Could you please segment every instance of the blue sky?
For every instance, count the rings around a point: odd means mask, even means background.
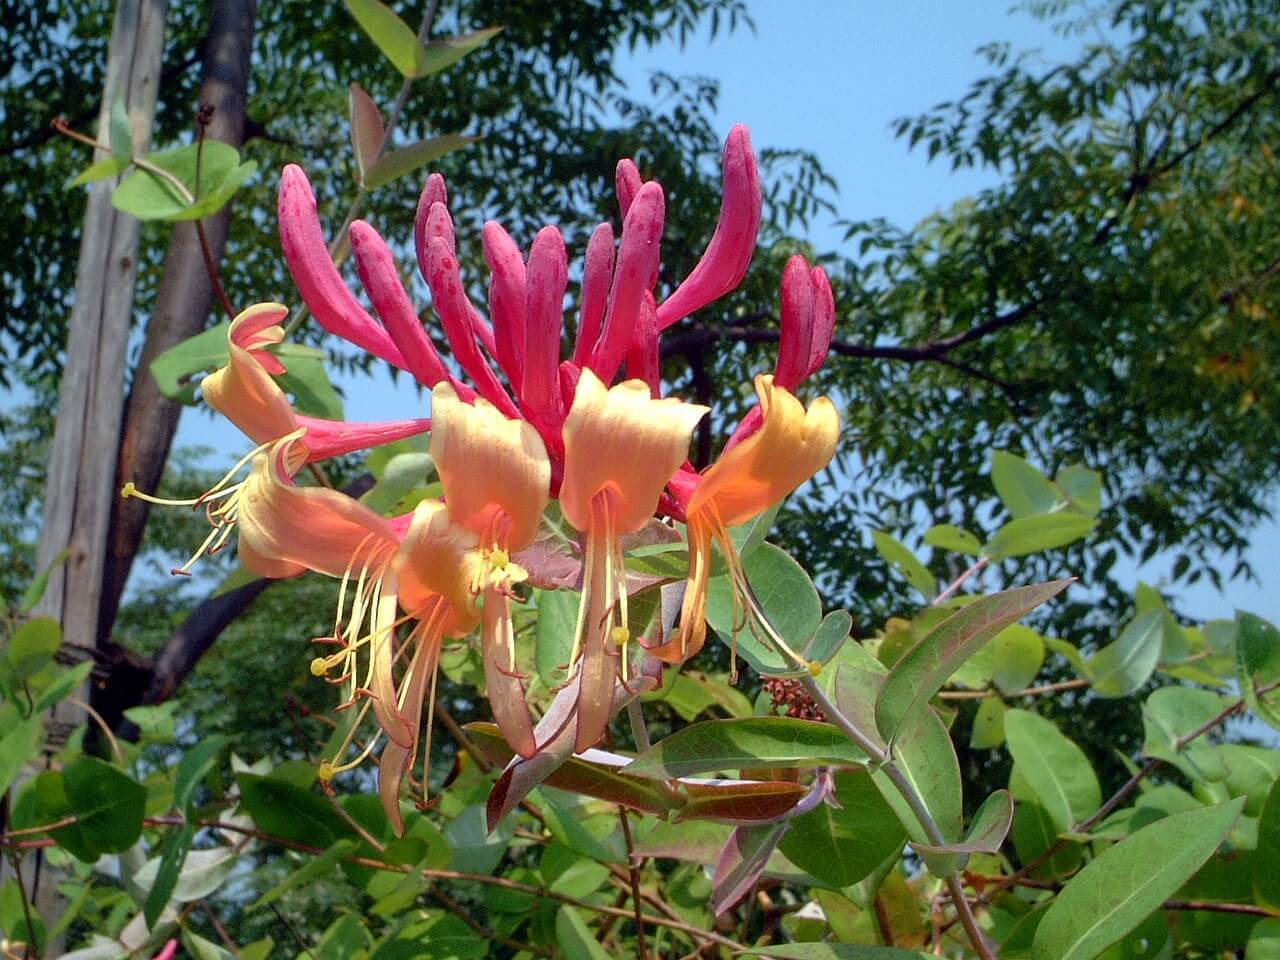
[[[720,80],[721,94],[717,125],[722,135],[737,121],[750,125],[755,146],[800,147],[813,151],[839,183],[838,215],[851,220],[882,216],[906,226],[994,182],[992,173],[981,171],[951,172],[947,163],[929,164],[923,151],[911,152],[891,134],[891,122],[959,95],[987,69],[976,49],[992,41],[1007,41],[1018,49],[1037,49],[1047,64],[1072,56],[1080,41],[1055,35],[1046,23],[1008,9],[1004,0],[960,3],[946,0],[917,0],[911,3],[874,3],[869,0],[759,0],[751,4],[756,32],[743,29],[710,42],[706,35],[693,38],[682,51],[674,44],[628,56],[617,66],[635,94],[644,94],[651,70],[707,75]],[[1222,596],[1205,584],[1180,594],[1181,608],[1199,618],[1229,616],[1236,605],[1280,621],[1280,592],[1237,582]],[[367,379],[345,384],[348,420],[410,416],[422,403],[407,385],[397,390],[382,373],[372,387]],[[235,430],[194,411],[185,412],[178,442],[208,444],[223,450],[240,449],[242,442]],[[1272,523],[1256,533],[1250,559],[1264,577],[1280,567],[1280,530]],[[829,222],[817,222],[810,235],[820,248],[838,248],[842,234]],[[1158,584],[1168,564],[1158,559],[1131,574]]]

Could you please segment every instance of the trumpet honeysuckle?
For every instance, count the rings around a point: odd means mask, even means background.
[[[353,221],[348,238],[371,313],[348,288],[327,248],[314,197],[303,170],[289,165],[280,177],[279,208],[281,247],[302,299],[321,326],[410,374],[432,393],[432,417],[389,424],[339,424],[298,415],[274,377],[285,371],[274,347],[282,338],[283,305],[257,304],[231,323],[229,363],[203,384],[205,398],[260,445],[207,498],[216,529],[205,547],[221,548],[238,516],[242,559],[251,570],[274,578],[313,570],[342,580],[330,652],[313,660],[312,672],[346,688],[344,708],[358,711],[350,736],[321,767],[324,781],[363,760],[376,741],[348,760],[358,720],[372,712],[384,736],[378,785],[389,819],[400,830],[399,796],[420,745],[423,716],[429,717],[442,644],[480,627],[486,682],[494,716],[512,750],[541,770],[548,753],[588,749],[602,737],[615,710],[655,678],[655,656],[628,656],[633,637],[628,615],[629,579],[619,538],[640,531],[657,513],[687,524],[690,566],[681,621],[672,635],[652,637],[642,645],[668,663],[688,659],[704,642],[706,593],[714,544],[725,554],[738,602],[750,613],[755,603],[727,529],[763,512],[828,464],[839,426],[830,401],[818,399],[806,410],[794,392],[823,362],[833,333],[834,304],[824,271],[794,256],[782,279],[780,346],[774,375],[755,378],[758,403],[738,425],[719,461],[700,474],[686,462],[691,434],[708,408],[662,396],[661,332],[734,290],[749,267],[761,222],[762,190],[748,132],[738,125],[724,144],[721,219],[695,269],[665,297],[660,294],[661,240],[668,212],[663,188],[626,159],[615,168],[621,225],[599,224],[586,244],[573,349],[565,350],[563,313],[571,272],[564,238],[557,227],[543,227],[525,253],[500,224],[487,222],[480,237],[489,271],[487,317],[472,303],[443,178],[429,176],[418,203],[414,233],[417,260],[438,324],[424,325],[387,242],[365,221]],[[422,500],[410,515],[386,518],[339,492],[294,483],[305,463],[427,431],[445,500]],[[570,718],[533,726],[515,650],[512,598],[525,575],[542,587],[582,586],[579,610],[559,711]],[[581,535],[581,570],[571,549],[540,555],[534,538],[550,498],[558,496],[564,517]],[[242,487],[231,483],[250,460],[254,466]]]
[[[162,505],[204,507],[212,530],[201,545],[176,572],[186,574],[201,556],[218,552],[228,541],[239,515],[244,482],[237,479],[244,468],[259,454],[284,437],[297,433],[291,455],[295,472],[304,465],[428,432],[432,422],[425,418],[377,423],[354,423],[306,416],[295,412],[288,398],[272,377],[287,372],[282,360],[267,348],[281,343],[287,308],[275,303],[260,303],[245,309],[232,320],[228,330],[228,364],[202,379],[201,392],[207,402],[259,445],[245,456],[211,489],[195,499],[177,500],[156,497],[138,490],[131,482],[123,486],[122,495]]]
[[[626,681],[626,650],[629,639],[627,574],[618,538],[641,529],[655,513],[661,493],[686,457],[693,429],[709,408],[671,398],[652,399],[647,383],[631,379],[608,389],[590,369],[583,369],[564,428],[565,472],[559,498],[565,518],[586,537],[582,595],[571,657],[580,669],[576,748],[583,751],[601,739],[610,718],[614,681],[620,671]]]
[[[401,830],[398,802],[401,784],[416,754],[424,702],[434,695],[434,680],[443,639],[469,634],[479,619],[472,588],[481,564],[478,538],[453,520],[441,502],[424,499],[410,515],[387,520],[343,493],[323,488],[297,486],[293,480],[301,453],[301,430],[280,440],[257,457],[245,487],[241,514],[240,555],[247,569],[266,577],[290,577],[308,570],[342,579],[333,636],[320,640],[338,650],[312,661],[312,673],[347,687],[346,709],[359,704],[361,717],[371,709],[388,741],[380,757],[379,788],[389,820]],[[321,769],[324,781],[358,764],[372,750],[373,742],[353,761],[343,762],[351,737]],[[398,627],[409,621],[415,621],[402,638]]]
[[[765,512],[828,465],[833,456],[839,431],[839,419],[833,404],[824,396],[813,401],[807,411],[799,400],[771,375],[758,375],[755,382],[761,425],[745,439],[725,451],[713,465],[691,481],[685,506],[690,556],[690,566],[678,629],[667,643],[648,652],[676,664],[698,653],[704,642],[706,625],[705,614],[713,541],[719,546],[729,569],[736,607],[753,611],[754,599],[727,528],[745,523]]]
[[[483,596],[482,649],[488,695],[496,722],[513,750],[525,757],[533,756],[537,747],[515,658],[515,641],[510,604],[513,585],[527,578],[527,573],[510,558],[533,542],[549,498],[550,462],[538,432],[530,423],[509,419],[481,397],[472,404],[463,403],[448,383],[437,385],[432,398],[433,427],[430,451],[439,471],[450,515],[478,538],[482,559],[472,591]]]

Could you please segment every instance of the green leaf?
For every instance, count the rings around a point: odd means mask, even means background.
[[[1098,810],[1102,803],[1101,789],[1093,769],[1084,753],[1076,744],[1060,733],[1052,722],[1036,714],[1012,708],[1005,714],[1004,727],[1010,753],[1059,832],[1068,832]]]
[[[923,541],[931,546],[950,551],[972,556],[979,556],[981,552],[981,543],[975,535],[964,529],[953,525],[945,524],[932,526],[924,535]]]
[[[595,939],[579,911],[568,904],[560,907],[556,914],[555,927],[556,938],[567,960],[611,960],[610,954],[603,949]]]
[[[803,651],[803,655],[806,660],[825,665],[836,655],[850,635],[853,624],[853,618],[846,610],[840,609],[826,615]]]
[[[176,722],[174,714],[178,707],[176,700],[160,704],[127,708],[124,712],[125,717],[139,727],[145,741],[169,743],[176,739]]]
[[[466,808],[445,827],[443,833],[453,852],[451,869],[467,873],[487,874],[492,873],[502,859],[513,835],[514,823],[512,818],[505,818],[490,832],[486,824],[486,812],[484,804],[474,804]]]
[[[374,162],[385,138],[385,129],[382,116],[375,102],[359,84],[352,82],[349,87],[349,112],[351,127],[351,138],[358,176],[359,185],[367,187],[365,180],[367,172]]]
[[[55,678],[43,689],[35,701],[34,712],[40,713],[71,694],[85,682],[94,669],[94,660],[85,661],[57,674]]]
[[[1163,612],[1152,611],[1135,617],[1124,629],[1116,641],[1101,649],[1088,660],[1086,666],[1092,681],[1092,691],[1100,696],[1113,698],[1129,696],[1143,686],[1154,671],[1160,657],[1163,631]]]
[[[441,157],[478,141],[480,137],[453,133],[438,136],[419,141],[413,144],[386,152],[364,175],[367,189],[374,189],[391,182]]]
[[[228,330],[230,321],[219,324],[164,351],[151,362],[150,371],[160,390],[167,397],[190,405],[195,402],[195,384],[190,382],[195,375],[210,372],[229,363]]]
[[[42,716],[37,712],[7,727],[0,735],[0,796],[4,795],[23,767],[36,756],[43,741],[44,725]]]
[[[1067,545],[1085,536],[1093,530],[1096,525],[1095,519],[1072,513],[1055,513],[1026,516],[1011,521],[1000,527],[984,547],[982,551],[996,561],[1054,549]]]
[[[907,651],[893,667],[876,703],[876,718],[878,729],[887,742],[891,742],[898,727],[908,716],[922,708],[965,661],[1003,629],[1067,587],[1073,581],[1065,579],[1018,588],[977,599],[947,618]]]
[[[1043,473],[1018,456],[1002,451],[993,451],[991,477],[995,490],[1008,511],[1015,519],[1048,513],[1056,508],[1063,499],[1060,492]]]
[[[1177,686],[1158,689],[1147,698],[1142,708],[1145,735],[1143,749],[1145,755],[1164,760],[1179,769],[1192,780],[1216,781],[1225,779],[1228,773],[1221,754],[1200,737],[1179,746],[1178,741],[1201,729],[1220,715],[1226,705],[1224,699],[1211,691]]]
[[[109,117],[109,143],[113,157],[127,159],[131,159],[134,152],[133,131],[125,101],[125,94],[123,86],[118,87],[112,100]]]
[[[1004,694],[1010,695],[1027,687],[1038,674],[1045,655],[1045,645],[1042,637],[1034,630],[1021,624],[1012,624],[1001,631],[967,660],[951,679],[971,688],[978,689],[991,682]]]
[[[887,533],[873,530],[871,534],[876,550],[886,562],[900,571],[912,586],[929,601],[937,594],[937,586],[935,578],[909,548]]]
[[[181,828],[171,832],[166,839],[161,857],[148,861],[132,880],[147,893],[143,906],[144,917],[149,928],[154,928],[174,893],[177,884],[179,873],[188,854],[194,835],[193,827],[188,823]]]
[[[286,893],[300,886],[309,884],[318,879],[332,875],[337,864],[354,853],[358,845],[353,839],[339,839],[327,847],[323,853],[308,858],[299,869],[293,871],[282,881],[261,895],[249,905],[249,909],[256,909],[270,904],[278,900]]]
[[[454,37],[430,41],[421,50],[420,55],[415,67],[415,77],[423,77],[442,71],[485,44],[502,31],[503,27],[490,27]]]
[[[713,913],[718,916],[749,893],[767,866],[788,826],[785,820],[777,823],[737,827],[730,835],[725,848],[715,863],[711,905]]]
[[[72,547],[68,546],[58,553],[44,570],[38,573],[25,590],[18,607],[18,612],[24,615],[30,613],[43,598],[47,588],[49,578],[52,572],[65,562],[70,555]]]
[[[338,839],[350,836],[351,828],[324,799],[311,791],[274,777],[240,773],[236,777],[240,790],[242,804],[260,830],[270,835],[318,847],[328,847]]]
[[[974,749],[992,749],[999,746],[1005,742],[1004,727],[1004,718],[1007,708],[1003,700],[997,697],[987,697],[980,701],[972,723],[970,739],[970,747]]]
[[[793,820],[780,845],[781,852],[797,866],[817,879],[838,889],[852,885],[867,877],[888,857],[901,852],[906,839],[906,834],[896,815],[865,771],[849,770],[835,774],[835,797],[840,807],[824,803]]]
[[[174,804],[178,808],[188,812],[199,784],[216,763],[219,755],[228,742],[226,737],[219,735],[212,735],[204,738],[184,754],[178,765],[175,780]]]
[[[1258,687],[1280,681],[1280,633],[1275,626],[1252,613],[1237,612],[1236,651],[1236,674],[1243,698],[1252,712],[1275,729],[1280,730],[1280,712],[1256,691]]]
[[[945,846],[934,846],[914,841],[911,845],[920,852],[941,854],[950,853],[998,853],[1012,825],[1014,814],[1013,796],[1006,790],[998,790],[988,796],[975,814],[963,841]]]
[[[1280,871],[1275,870],[1274,851],[1280,850],[1280,783],[1272,785],[1259,817],[1258,826],[1258,851],[1268,851],[1268,856],[1259,857],[1254,860],[1253,883],[1255,896],[1260,903],[1272,909],[1280,909]]]
[[[929,955],[917,951],[890,947],[835,943],[806,942],[754,948],[743,951],[743,956],[758,956],[783,960],[928,960]]]
[[[57,622],[48,616],[27,620],[14,633],[4,649],[4,655],[19,680],[28,680],[50,663],[62,642],[62,631]]]
[[[1102,474],[1081,465],[1070,465],[1060,470],[1055,477],[1055,483],[1068,499],[1071,509],[1089,517],[1095,517],[1101,512],[1102,498]]]
[[[581,814],[580,810],[570,811],[563,808],[544,791],[542,797],[543,801],[540,805],[546,826],[554,838],[580,855],[601,863],[612,863],[621,864],[626,862],[626,857],[610,847],[587,830],[577,819]]]
[[[126,170],[132,162],[131,158],[125,157],[107,156],[94,162],[77,175],[66,182],[64,189],[70,189],[90,183],[111,178]]]
[[[1170,612],[1162,595],[1157,590],[1145,583],[1139,582],[1136,592],[1135,605],[1137,615],[1153,611],[1160,613],[1162,618],[1161,661],[1166,664],[1176,663],[1186,658],[1190,652],[1190,644],[1187,636]]]
[[[1025,865],[1039,860],[1047,851],[1056,846],[1059,839],[1059,831],[1017,763],[1015,761],[1009,775],[1009,789],[1015,800],[1015,815],[1012,830],[1012,839],[1019,861]],[[1052,879],[1073,875],[1082,863],[1082,849],[1079,843],[1070,842],[1058,847],[1044,864],[1032,871],[1033,879]]]
[[[345,5],[367,36],[371,39],[381,52],[404,77],[412,78],[418,75],[417,68],[422,49],[414,30],[389,8],[378,0],[344,0]]]
[[[1209,859],[1230,831],[1243,805],[1241,799],[1232,802],[1172,815],[1141,829],[1103,852],[1068,883],[1049,907],[1035,934],[1034,955],[1059,960],[1091,960],[1138,925],[1169,898]]]
[[[343,404],[330,379],[322,351],[295,344],[291,344],[277,349],[278,356],[287,361],[287,371],[276,378],[282,389],[293,395],[295,407],[298,413],[335,420],[343,420]]]
[[[38,913],[24,898],[24,893],[15,879],[8,879],[0,887],[0,930],[7,948],[4,952],[9,956],[20,957],[44,955],[47,943],[47,936],[44,924]],[[18,942],[27,946],[19,948]]]
[[[187,903],[203,899],[221,887],[234,869],[239,857],[235,849],[224,846],[210,849],[191,851],[182,862],[176,884],[171,890],[170,899],[180,903]],[[135,881],[145,889],[154,889],[153,884],[160,869],[160,861],[152,858],[135,877]]]
[[[783,638],[798,650],[818,630],[822,617],[821,601],[809,576],[798,563],[781,549],[770,543],[762,543],[743,560],[743,567],[767,616]],[[732,586],[728,575],[710,579],[706,612],[707,620],[726,645],[734,645],[735,609]],[[766,675],[795,674],[798,669],[796,664],[756,639],[749,630],[741,630],[736,637],[737,652],[758,672]]]
[[[143,220],[182,221],[200,219],[212,215],[222,208],[235,192],[258,169],[255,161],[240,162],[238,150],[221,141],[207,140],[200,144],[194,144],[147,156],[147,163],[168,173],[172,180],[146,169],[135,168],[111,194],[114,208]],[[190,199],[175,185],[174,180],[182,183]],[[199,152],[199,184],[196,176]]]
[[[623,774],[650,779],[667,779],[715,771],[773,767],[811,767],[823,765],[862,765],[868,758],[836,728],[828,724],[785,717],[753,717],[740,719],[709,720],[691,725],[665,738],[622,769]]]
[[[961,838],[963,829],[963,788],[958,760],[948,730],[934,710],[926,705],[902,725],[893,744],[893,758],[897,767],[911,784],[946,841],[955,842]],[[910,807],[882,769],[873,772],[873,780],[884,798],[894,810],[912,843],[928,844],[931,838]],[[963,855],[922,852],[921,857],[931,872],[940,876],[948,875],[963,865]]]
[[[1251,929],[1245,951],[1244,960],[1280,960],[1280,919],[1268,918],[1260,921]]]
[[[63,786],[69,812],[79,818],[76,827],[92,855],[90,862],[102,853],[119,853],[132,847],[141,834],[147,794],[144,787],[108,763],[93,757],[81,757],[67,765],[62,772]]]
[[[414,489],[425,484],[434,467],[434,463],[428,453],[408,452],[394,455],[384,466],[381,475],[373,487],[360,498],[360,502],[376,513],[386,516]]]
[[[540,678],[548,689],[555,689],[567,682],[569,657],[571,651],[580,600],[580,594],[569,590],[536,590],[537,606],[535,657],[536,668]]]

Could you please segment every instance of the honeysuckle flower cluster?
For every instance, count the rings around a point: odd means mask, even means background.
[[[202,382],[204,398],[258,444],[242,463],[200,500],[214,529],[197,555],[221,548],[238,525],[240,557],[249,570],[266,577],[291,577],[309,569],[341,580],[334,628],[311,671],[345,688],[344,708],[373,713],[384,738],[378,784],[388,817],[400,829],[399,796],[421,742],[429,744],[436,669],[444,641],[479,630],[487,689],[495,720],[512,749],[526,760],[542,750],[516,661],[512,611],[517,585],[531,576],[519,558],[532,545],[551,497],[580,536],[580,604],[569,662],[572,728],[559,725],[546,740],[573,728],[573,750],[583,752],[603,738],[638,645],[649,657],[678,665],[702,648],[714,545],[731,573],[739,625],[761,616],[728,530],[764,512],[828,464],[834,453],[839,421],[831,401],[819,397],[806,409],[794,392],[824,361],[836,314],[826,275],[797,255],[787,263],[781,283],[781,335],[775,372],[754,377],[757,402],[713,465],[700,473],[687,461],[691,435],[708,408],[662,394],[658,346],[662,331],[735,289],[751,263],[761,219],[762,192],[748,131],[739,125],[728,136],[723,158],[723,198],[718,227],[693,272],[659,303],[658,289],[665,200],[661,184],[645,180],[630,159],[618,163],[616,183],[622,218],[620,237],[607,222],[596,228],[585,248],[573,350],[564,358],[564,303],[570,279],[565,241],[557,227],[542,228],[526,256],[500,224],[487,222],[480,237],[490,273],[487,319],[471,301],[461,274],[444,180],[432,174],[421,195],[415,223],[416,254],[441,330],[424,327],[386,241],[359,219],[349,227],[355,266],[375,314],[365,310],[345,283],[327,250],[311,187],[299,166],[285,167],[279,190],[279,226],[284,256],[305,305],[323,328],[406,372],[432,392],[431,417],[379,424],[337,423],[299,415],[272,376],[285,370],[271,347],[283,338],[284,306],[262,303],[241,313],[229,327],[230,362]],[[304,464],[427,432],[444,493],[402,516],[384,517],[340,491],[297,483]],[[690,561],[680,620],[667,636],[633,637],[623,538],[644,529],[656,516],[685,525]],[[324,780],[362,761],[377,745],[373,740],[351,760],[351,737],[320,769]],[[444,333],[449,360],[436,348],[435,332]]]

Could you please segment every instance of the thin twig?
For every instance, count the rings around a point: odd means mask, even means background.
[[[459,918],[478,935],[487,941],[499,943],[521,952],[526,952],[541,956],[553,956],[553,952],[549,948],[519,941],[505,936],[475,920],[467,909],[447,895],[435,885],[429,885],[425,893],[436,900],[447,910]]]
[[[1009,698],[1042,696],[1067,690],[1089,686],[1092,681],[1086,677],[1026,688],[1003,695],[999,690],[988,689],[973,691],[942,691],[937,695],[943,700],[973,700],[1001,696]]]
[[[33,958],[38,958],[42,955],[38,943],[35,939],[36,932],[28,896],[21,869],[21,857],[11,851],[10,858],[20,896],[28,934],[32,939],[28,945],[31,949]]]
[[[968,568],[954,581],[941,592],[931,601],[930,606],[934,607],[939,606],[958,590],[967,580],[981,571],[990,563],[990,557],[984,555]]]
[[[626,809],[619,806],[618,813],[628,859],[628,868],[634,917],[637,935],[638,952],[640,960],[649,960],[644,930],[639,877],[639,867],[635,860],[634,845]]]
[[[209,919],[216,933],[227,949],[235,957],[240,957],[241,955],[236,944],[217,917],[206,900],[201,898],[199,904]]]

